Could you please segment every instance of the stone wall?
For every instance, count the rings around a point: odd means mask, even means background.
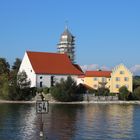
[[[118,99],[119,101],[118,96],[96,96],[93,94],[79,94],[78,97],[79,97],[79,101],[83,101],[81,100],[86,101],[118,101]],[[52,102],[55,102],[55,99],[50,95],[52,94],[43,94],[47,101],[48,100]]]
[[[118,101],[118,99],[119,101],[118,96],[96,96],[93,94],[84,94],[83,97],[83,101]]]

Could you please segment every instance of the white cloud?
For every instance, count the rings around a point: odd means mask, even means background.
[[[98,64],[91,64],[89,65],[85,65],[81,66],[81,67],[83,71],[90,70],[94,70],[98,69],[99,65],[98,67]]]
[[[137,65],[132,66],[130,69],[131,72],[135,75],[140,75],[140,64],[135,64]]]
[[[99,68],[102,70],[107,70],[107,71],[112,69],[104,65]]]
[[[92,70],[99,70],[97,69],[106,70],[110,70],[110,68],[104,65],[102,66],[97,65],[99,64],[91,64],[89,65],[85,65],[81,66],[81,67],[83,71]]]

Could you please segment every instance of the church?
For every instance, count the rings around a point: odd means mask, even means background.
[[[50,87],[54,85],[58,82],[63,78],[64,80],[67,79],[68,76],[70,76],[74,79],[77,80],[78,77],[84,74],[82,70],[79,65],[75,64],[75,43],[74,37],[66,27],[64,31],[61,35],[60,40],[57,46],[58,52],[56,53],[44,52],[40,52],[26,51],[19,69],[19,72],[25,71],[29,80],[31,81],[31,87],[36,87],[40,88],[45,87]]]
[[[31,87],[39,87],[37,88],[49,87],[53,86],[63,78],[65,81],[69,75],[70,76],[78,83],[76,84],[83,84],[93,89],[98,89],[103,83],[106,88],[107,88],[113,93],[117,93],[119,92],[119,88],[123,86],[126,86],[131,93],[132,91],[132,87],[133,83],[132,80],[133,74],[122,64],[116,66],[113,70],[109,71],[99,70],[101,71],[87,71],[84,73],[80,67],[80,66],[75,63],[75,38],[68,29],[69,28],[65,28],[64,32],[61,34],[59,42],[57,45],[57,53],[44,52],[40,52],[26,51],[19,69],[19,72],[25,71],[29,80],[31,81]]]

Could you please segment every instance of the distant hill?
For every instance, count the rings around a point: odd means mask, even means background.
[[[133,89],[138,88],[136,87],[140,86],[140,76],[134,76],[133,79]]]

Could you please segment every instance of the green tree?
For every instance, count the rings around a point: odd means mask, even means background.
[[[28,88],[29,88],[31,84],[31,81],[29,80],[25,71],[20,72],[17,76],[17,87],[18,85],[21,89]]]
[[[119,93],[119,99],[122,100],[128,100],[128,97],[130,93],[127,88],[126,86],[122,86],[121,88],[120,86]]]
[[[0,75],[3,74],[9,74],[10,70],[10,66],[8,62],[7,62],[5,58],[0,58]]]
[[[108,88],[102,87],[98,88],[96,95],[97,94],[99,96],[108,96],[110,92]]]
[[[18,72],[19,69],[21,64],[21,59],[17,58],[16,57],[14,64],[13,62],[12,70]]]
[[[4,99],[8,99],[9,97],[9,82],[8,75],[6,74],[2,74],[0,77],[0,98]]]
[[[133,88],[134,90],[138,87],[140,86],[140,76],[134,76],[133,79]]]
[[[36,92],[36,88],[30,88],[30,80],[28,80],[28,78],[26,74],[26,72],[22,71],[24,72],[20,72],[17,76],[17,78],[12,79],[12,81],[10,85],[10,91],[9,98],[12,100],[29,100],[33,97],[34,97]]]
[[[7,62],[5,58],[0,58],[0,97],[4,99],[8,99],[9,87],[9,80],[10,66],[8,62]]]
[[[77,95],[78,94],[77,91],[77,86],[75,81],[69,76],[67,79],[68,80],[63,81],[65,80],[61,79],[60,83],[56,83],[56,85],[51,88],[51,93],[54,98],[59,101],[66,102],[75,101],[79,99]]]
[[[134,98],[138,100],[140,100],[140,86],[135,89],[133,95],[134,93]]]

